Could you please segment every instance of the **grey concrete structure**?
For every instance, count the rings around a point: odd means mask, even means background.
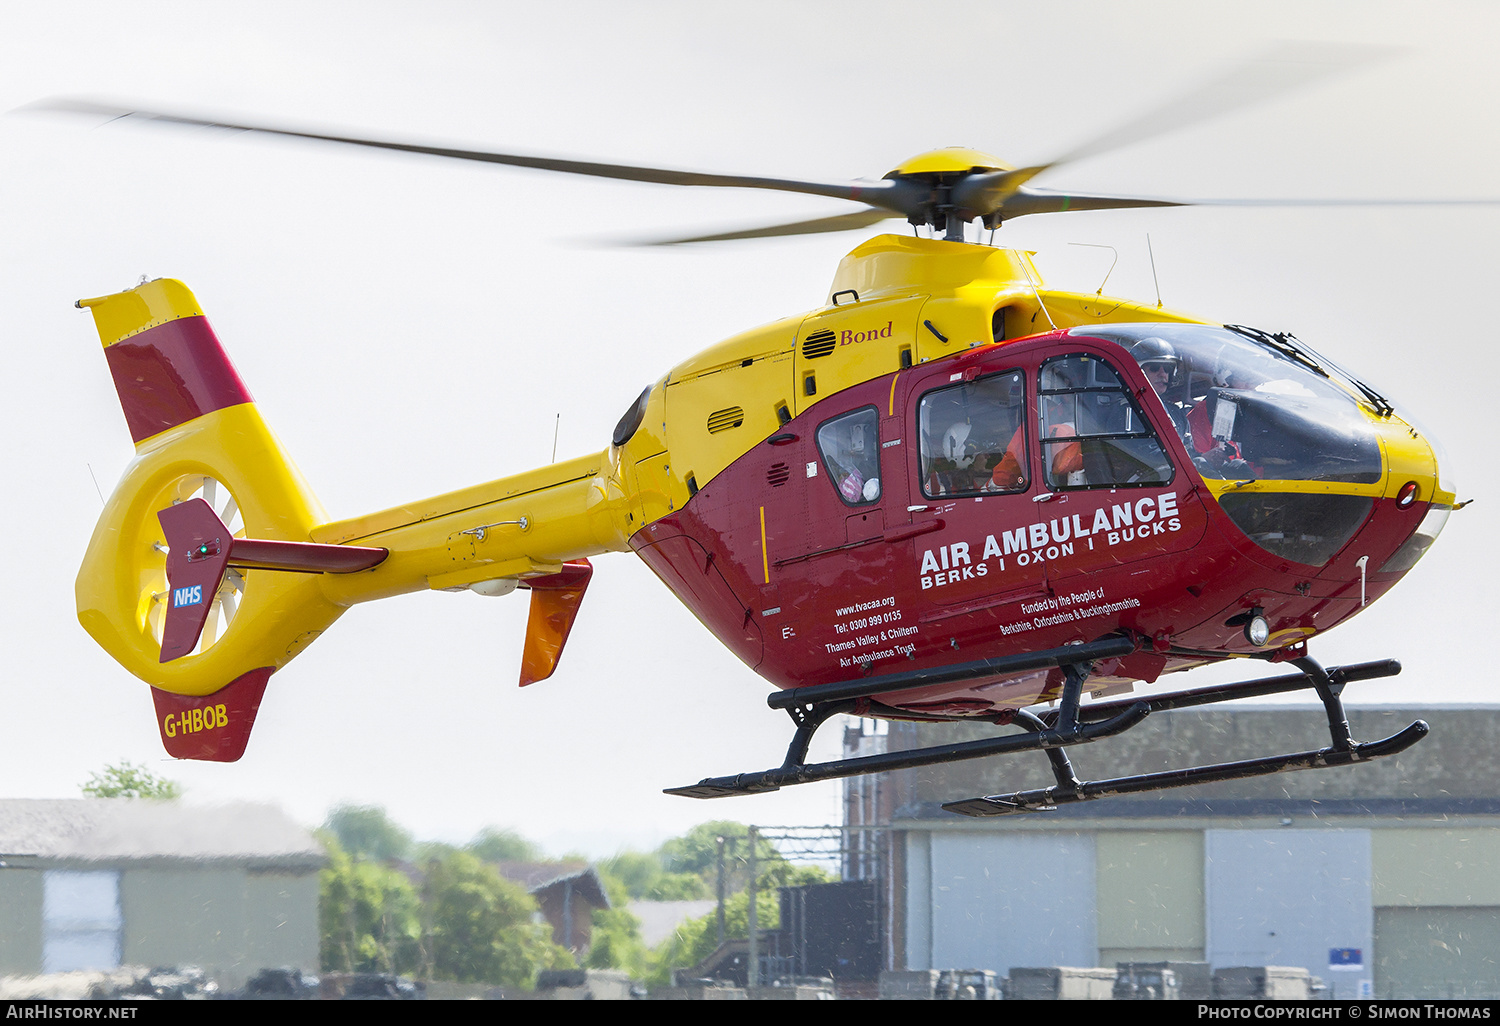
[[[134,799],[0,800],[0,976],[132,965],[159,966],[192,964],[202,967],[227,987],[240,986],[248,975],[266,966],[294,966],[314,973],[318,967],[318,872],[326,861],[324,850],[307,831],[273,807],[241,804],[206,807]]]
[[[854,876],[881,875],[889,899],[887,961],[891,969],[985,968],[1005,972],[1015,966],[1112,966],[1121,961],[1208,961],[1216,965],[1303,965],[1341,997],[1500,997],[1500,707],[1351,708],[1355,738],[1384,738],[1419,717],[1432,723],[1432,736],[1400,756],[1364,766],[1301,772],[1064,806],[1054,811],[974,820],[942,812],[940,802],[1053,784],[1041,753],[855,778],[845,785],[848,824],[887,828],[865,833],[861,844],[880,848],[849,866]],[[1252,706],[1158,713],[1125,735],[1072,750],[1074,765],[1085,780],[1324,747],[1329,741],[1319,706]],[[883,733],[849,730],[845,745],[852,755],[975,738],[1006,728],[900,723]]]

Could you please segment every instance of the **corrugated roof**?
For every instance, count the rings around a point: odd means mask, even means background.
[[[493,864],[501,876],[521,885],[535,897],[552,887],[571,881],[577,892],[597,907],[610,908],[610,903],[602,883],[592,866],[584,862],[533,863],[505,861]]]
[[[23,856],[47,861],[106,862],[163,859],[199,861],[232,861],[291,868],[318,869],[326,860],[326,853],[311,833],[274,806],[245,803],[198,806],[181,802],[118,798],[114,799],[0,799],[0,856],[11,862]]]

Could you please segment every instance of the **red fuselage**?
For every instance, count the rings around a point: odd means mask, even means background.
[[[636,533],[631,545],[705,625],[749,666],[780,688],[794,688],[1046,649],[1129,631],[1143,642],[1136,654],[1098,664],[1089,685],[1102,690],[1240,654],[1302,654],[1304,640],[1343,621],[1392,587],[1405,568],[1380,572],[1422,523],[1430,502],[1372,495],[1347,537],[1320,565],[1298,562],[1251,538],[1226,512],[1189,452],[1191,441],[1123,346],[1075,329],[999,346],[987,346],[873,379],[822,400],[714,477],[682,508]],[[1074,428],[1058,429],[1046,374],[1063,357],[1099,362],[1118,375],[1118,393],[1074,387],[1068,401],[1108,400],[1127,407],[1132,430],[1159,440],[1155,479],[1082,485],[1083,471],[1067,476],[1065,451]],[[999,469],[999,453],[940,464],[953,474],[936,473],[942,442],[924,420],[947,388],[1011,375],[1016,432],[991,447],[1008,449],[1010,472]],[[889,694],[864,708],[870,713],[985,717],[1054,697],[1062,672],[1052,669]],[[829,425],[860,410],[879,437],[860,439],[879,495],[874,500],[829,459]],[[1271,640],[1257,649],[1241,629],[1252,609],[1269,621]]]

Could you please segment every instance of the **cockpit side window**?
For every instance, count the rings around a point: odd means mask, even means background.
[[[826,421],[817,430],[816,438],[819,451],[829,475],[842,501],[851,506],[862,506],[877,502],[881,495],[879,460],[878,412],[872,405]]]
[[[1025,438],[1025,376],[1018,369],[931,391],[922,396],[919,410],[922,492],[929,498],[1024,491],[1029,483]]]
[[[1173,479],[1172,463],[1113,367],[1095,355],[1077,354],[1050,359],[1042,365],[1039,382],[1039,408],[1044,483],[1051,489],[1162,485]]]

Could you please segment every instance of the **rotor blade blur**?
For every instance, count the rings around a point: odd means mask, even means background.
[[[1399,52],[1396,48],[1345,44],[1286,42],[1271,47],[1225,74],[1214,77],[1131,120],[1077,146],[1047,164],[1048,167],[1073,162],[1222,117],[1240,109],[1267,102],[1308,87],[1318,81],[1384,60]]]
[[[902,215],[876,208],[869,208],[847,214],[779,225],[692,237],[652,241],[642,244],[661,246],[821,233],[858,229]]]
[[[134,108],[120,107],[79,100],[62,99],[43,101],[28,109],[100,116],[116,119],[132,118],[191,127],[217,128],[325,142],[580,175],[667,185],[750,188],[817,195],[883,205],[904,215],[910,189],[902,183],[887,180],[834,183],[697,172],[435,146],[311,131]]]
[[[954,204],[982,216],[1001,209],[1028,181],[1051,168],[1099,155],[1143,141],[1220,118],[1234,112],[1305,89],[1314,83],[1389,58],[1397,52],[1396,48],[1316,43],[1282,43],[1270,48],[1230,70],[1168,100],[1134,118],[1076,146],[1053,160],[1013,170],[976,175],[958,184],[953,191]]]

